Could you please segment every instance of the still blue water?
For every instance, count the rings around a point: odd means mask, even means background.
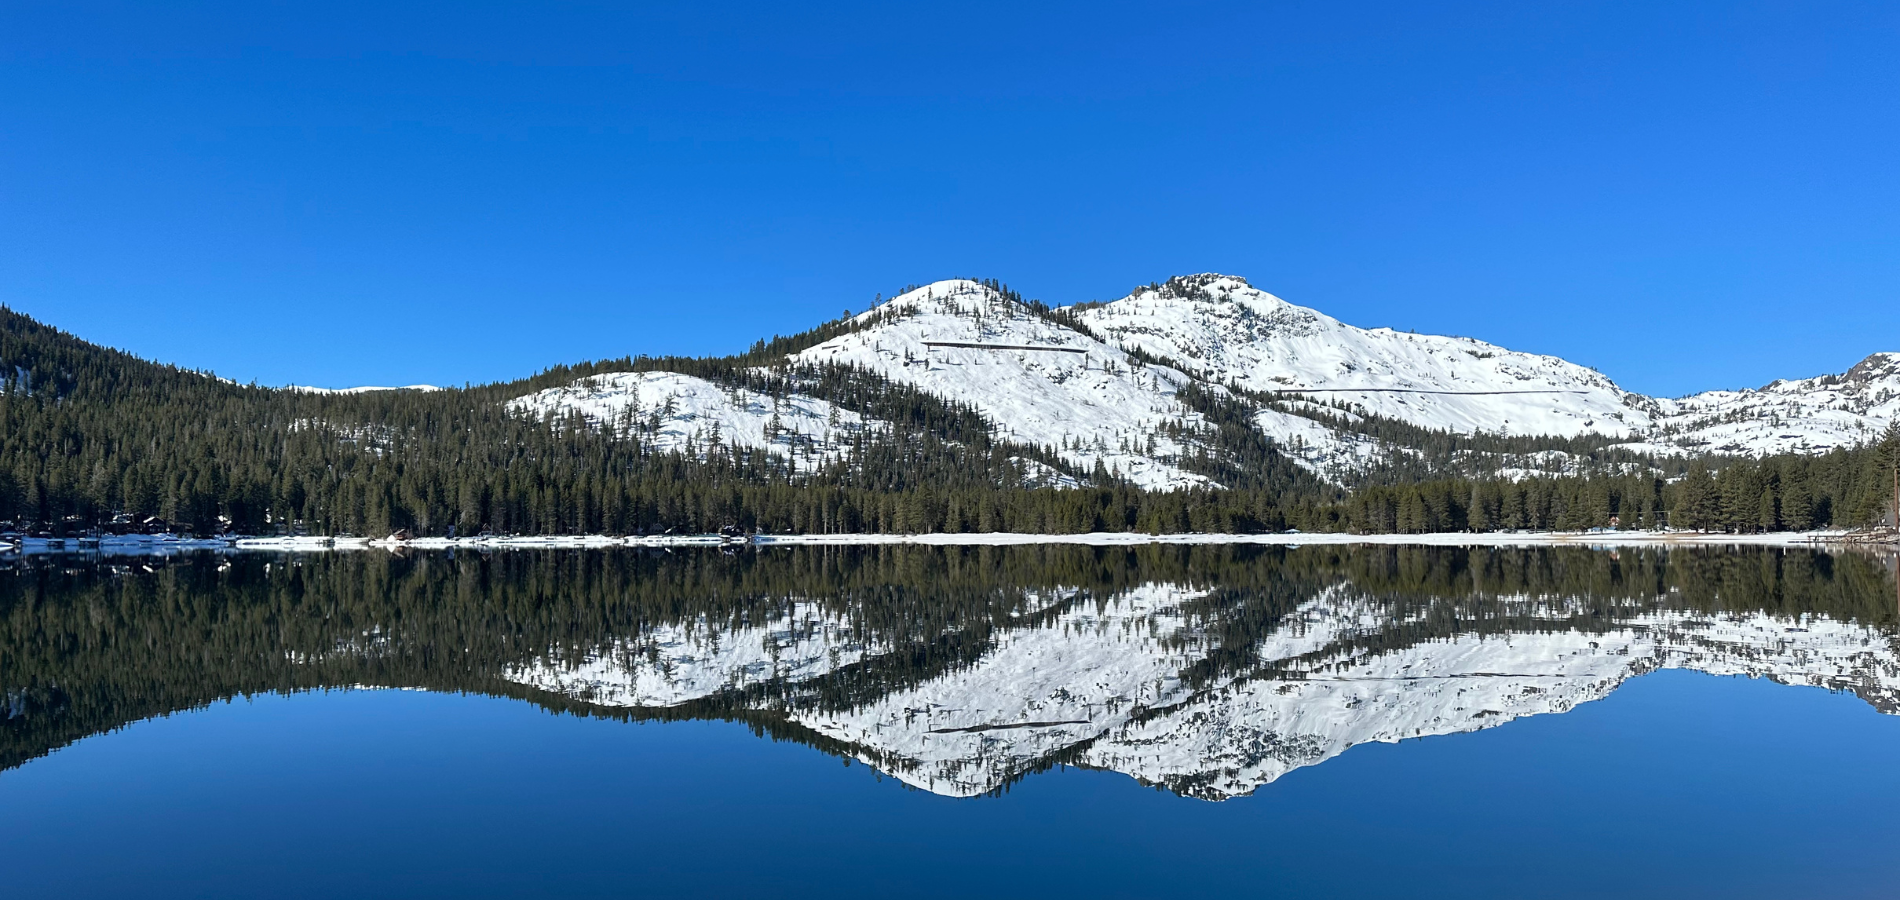
[[[1123,773],[1060,766],[1025,776],[997,795],[959,798],[930,794],[806,744],[761,737],[745,724],[714,719],[639,722],[556,713],[518,699],[439,691],[330,689],[256,694],[138,721],[75,741],[0,774],[1,893],[9,897],[937,897],[1404,896],[1447,897],[1892,897],[1900,884],[1900,720],[1847,693],[1675,669],[1633,676],[1603,699],[1470,732],[1354,746],[1328,761],[1297,768],[1248,795],[1211,803],[1144,786]]]

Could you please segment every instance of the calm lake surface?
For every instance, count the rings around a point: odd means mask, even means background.
[[[0,561],[0,877],[6,897],[746,897],[999,896],[1892,897],[1900,890],[1900,610],[1891,562],[1870,556],[1775,550],[889,546],[469,554],[191,555],[163,558],[46,557]]]

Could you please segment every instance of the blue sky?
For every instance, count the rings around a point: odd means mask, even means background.
[[[1885,3],[903,4],[411,4],[7,3],[0,16],[0,301],[80,335],[155,358],[269,384],[457,383],[517,377],[554,363],[635,353],[722,353],[868,305],[874,295],[948,276],[994,277],[1052,303],[1111,298],[1172,274],[1218,270],[1355,324],[1469,335],[1598,367],[1630,389],[1668,395],[1841,370],[1872,351],[1900,347],[1900,6]]]

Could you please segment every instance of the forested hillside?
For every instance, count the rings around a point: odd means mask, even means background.
[[[1482,532],[1514,530],[1583,530],[1606,527],[1654,529],[1663,527],[1729,533],[1755,533],[1864,526],[1892,520],[1896,466],[1900,466],[1900,428],[1890,428],[1880,443],[1813,457],[1795,454],[1728,460],[1716,468],[1697,460],[1681,478],[1667,480],[1655,474],[1481,480],[1447,479],[1404,485],[1365,486],[1344,501],[1313,509],[1295,508],[1289,517],[1313,530],[1377,533]]]
[[[1144,492],[1086,471],[1067,473],[1073,483],[1104,482],[1095,490],[1027,490],[1026,464],[1062,467],[1044,448],[994,440],[985,420],[968,408],[847,366],[771,367],[771,363],[846,326],[835,324],[806,335],[761,343],[742,356],[719,359],[630,359],[552,369],[526,380],[465,389],[324,394],[241,385],[97,347],[6,309],[0,311],[0,518],[19,527],[82,530],[120,517],[160,517],[182,531],[262,533],[298,528],[321,533],[458,532],[603,533],[702,532],[730,524],[781,532],[898,532],[952,530],[1080,531],[1107,528],[1246,530],[1282,527],[1278,497],[1321,493],[1321,487],[1285,464],[1249,492]],[[697,454],[655,450],[636,423],[604,428],[579,416],[540,418],[507,411],[506,400],[592,374],[643,369],[689,372],[735,388],[814,393],[878,416],[891,430],[863,436],[845,457],[817,472],[794,475],[779,459],[753,448],[714,445]]]
[[[1866,524],[1882,517],[1900,450],[1900,436],[1819,456],[1650,461],[1589,436],[1544,438],[1454,434],[1330,408],[1301,410],[1310,422],[1337,415],[1371,440],[1408,443],[1410,452],[1379,450],[1350,485],[1320,480],[1255,423],[1290,402],[1282,396],[1183,377],[1165,396],[1180,411],[1162,425],[1173,451],[1091,444],[1029,440],[964,396],[952,400],[868,364],[814,360],[813,353],[891,321],[891,310],[831,322],[804,334],[761,341],[744,354],[711,359],[634,358],[558,367],[520,381],[449,390],[324,393],[243,385],[104,349],[0,307],[0,527],[71,532],[154,516],[181,532],[417,534],[706,532],[727,525],[783,533],[978,531],[1274,531],[1286,529],[1397,532],[1659,526],[1751,531]],[[710,432],[665,433],[658,413],[603,418],[560,406],[524,407],[517,400],[608,374],[641,371],[698,379],[736,400],[771,404],[772,426],[754,446]],[[1593,459],[1592,476],[1528,477],[1494,468],[1475,477],[1444,478],[1449,462],[1476,453],[1498,457],[1558,453]],[[826,452],[799,451],[800,434],[778,426],[778,403],[797,397],[873,425],[826,431]],[[1096,379],[1151,379],[1182,365],[1138,348],[1087,373]],[[1108,460],[1151,462],[1190,480],[1175,490],[1146,489]],[[998,284],[981,287],[1056,328],[1075,315],[1023,301]]]

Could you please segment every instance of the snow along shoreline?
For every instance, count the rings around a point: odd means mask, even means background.
[[[121,539],[52,541],[30,538],[21,543],[0,542],[0,556],[87,554],[114,556],[168,556],[191,551],[304,553],[371,550],[494,550],[719,547],[894,545],[957,546],[1081,545],[1085,546],[1196,545],[1319,546],[1366,545],[1464,547],[1584,547],[1594,549],[1693,546],[1894,549],[1893,539],[1870,539],[1864,533],[1830,530],[1743,535],[1687,532],[1578,532],[1389,534],[1361,535],[1338,533],[1221,534],[1190,533],[1156,535],[1123,532],[1072,534],[990,533],[757,535],[748,542],[727,541],[716,535],[670,535],[639,537],[572,535],[391,539],[351,537],[253,537],[175,540],[160,542]]]
[[[1047,544],[1099,546],[1133,546],[1151,544],[1261,545],[1270,546],[1356,545],[1506,547],[1574,546],[1596,548],[1663,546],[1757,546],[1780,547],[1859,546],[1850,532],[1831,530],[1741,535],[1708,533],[1624,531],[1580,532],[1383,534],[1363,535],[1339,533],[1218,534],[1193,533],[1156,535],[1124,532],[1069,534],[977,533],[756,535],[749,546],[904,545],[939,546],[997,546]],[[299,537],[237,539],[235,549],[299,551],[382,549],[444,550],[449,549],[598,549],[622,547],[742,546],[713,535],[670,535],[639,537],[617,537],[598,535],[558,535],[552,536],[386,539]]]

